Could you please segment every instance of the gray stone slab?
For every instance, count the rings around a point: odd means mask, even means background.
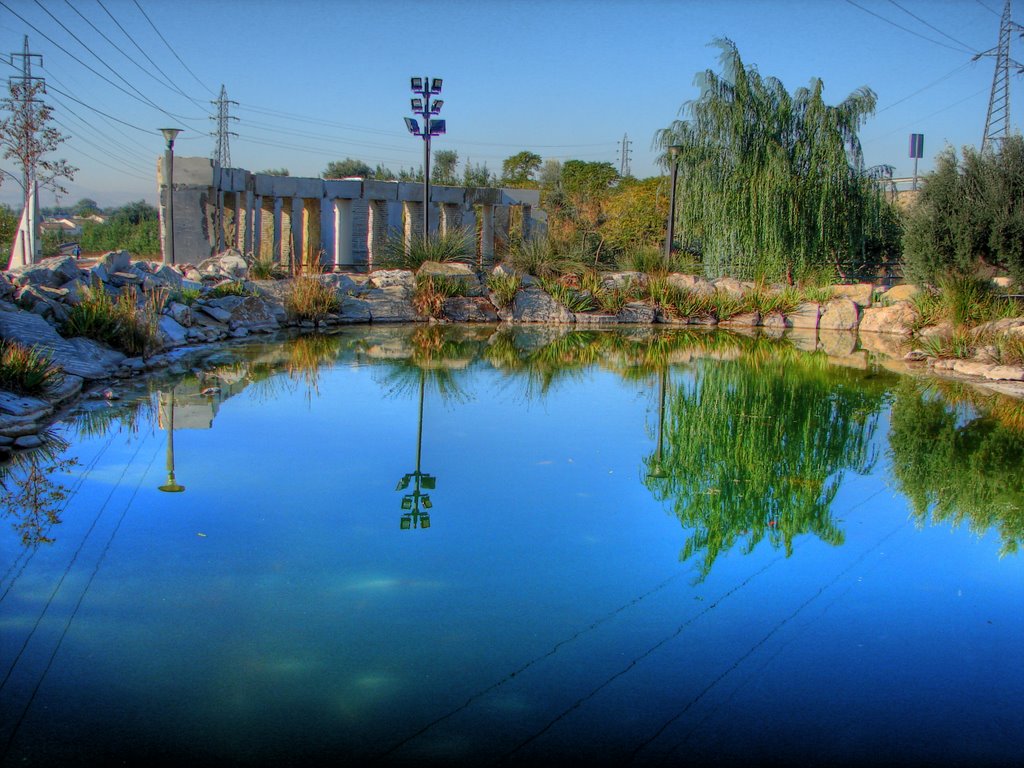
[[[27,346],[36,345],[67,372],[85,379],[100,379],[108,377],[120,361],[110,364],[108,353],[112,353],[115,357],[119,354],[92,342],[96,349],[77,344],[88,340],[67,340],[60,336],[55,329],[39,316],[29,313],[0,311],[0,337],[16,341]],[[100,354],[99,349],[106,349],[106,354]]]
[[[364,180],[363,185],[363,197],[369,200],[396,201],[399,199],[398,194],[399,186],[399,182],[388,182],[372,180]]]
[[[344,199],[358,199],[362,197],[363,193],[363,180],[324,180],[323,184],[325,196],[329,199],[341,198]]]

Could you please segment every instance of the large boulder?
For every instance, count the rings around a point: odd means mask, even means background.
[[[871,306],[874,289],[873,285],[869,283],[860,283],[856,284],[840,284],[833,287],[833,297],[850,299],[860,307],[866,307]]]
[[[416,311],[411,302],[411,291],[399,284],[395,284],[387,287],[370,290],[360,296],[369,310],[371,322],[411,322],[423,320]]]
[[[468,265],[460,263],[427,261],[423,263],[417,272],[417,276],[422,278],[435,277],[440,279],[459,283],[465,295],[475,297],[483,296],[486,292],[485,288],[476,272]]]
[[[912,325],[917,315],[907,301],[900,301],[888,306],[874,306],[864,309],[859,326],[860,333],[882,333],[909,336],[912,332]]]
[[[653,306],[644,302],[629,302],[621,308],[616,317],[618,323],[641,324],[650,324],[655,322],[655,318],[656,312]]]
[[[804,329],[817,329],[821,312],[821,308],[819,304],[814,302],[806,302],[801,304],[792,312],[786,315],[786,323],[788,327]]]
[[[372,272],[368,283],[371,288],[383,289],[390,288],[399,288],[411,295],[415,289],[415,274],[408,270],[396,270],[386,269]]]
[[[542,290],[531,287],[518,292],[513,300],[511,318],[514,322],[529,323],[549,323],[558,324],[574,322],[574,315],[559,302]]]
[[[494,306],[484,297],[470,297],[452,297],[444,300],[442,310],[443,316],[454,322],[497,322],[499,318]]]
[[[855,330],[858,326],[858,303],[852,299],[839,297],[832,299],[822,307],[821,315],[818,322],[819,329],[834,331],[848,331]]]
[[[920,292],[920,288],[916,285],[911,283],[905,283],[891,287],[882,294],[881,299],[887,303],[906,301],[912,298]]]
[[[108,274],[119,272],[124,272],[130,269],[132,262],[131,254],[126,250],[108,252],[101,256],[95,264],[102,265]]]
[[[248,273],[248,264],[240,252],[234,249],[229,249],[200,262],[196,267],[201,276],[229,277],[236,279],[244,279]]]

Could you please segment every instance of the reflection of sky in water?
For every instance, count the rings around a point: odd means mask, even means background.
[[[0,692],[4,742],[17,727],[8,761],[85,763],[98,755],[136,757],[150,750],[186,759],[311,760],[327,755],[474,763],[504,756],[523,763],[574,756],[597,762],[730,759],[754,753],[789,759],[1007,759],[1024,748],[1017,695],[1024,683],[1021,558],[998,558],[999,537],[947,526],[915,527],[881,460],[869,475],[846,474],[831,509],[846,538],[841,548],[801,535],[790,558],[764,541],[748,555],[739,546],[720,555],[705,580],[678,555],[686,532],[643,485],[644,460],[653,451],[654,382],[636,384],[595,368],[556,384],[541,399],[527,399],[511,378],[477,363],[457,378],[466,397],[445,402],[428,386],[424,406],[422,469],[437,477],[429,530],[400,531],[397,480],[415,467],[418,391],[412,387],[383,398],[380,368],[342,365],[319,373],[319,398],[282,386],[275,400],[250,387],[221,402],[213,428],[175,431],[176,476],[187,492],[164,495],[166,433],[145,425],[134,440],[122,435],[89,438],[75,448],[84,467],[100,456],[54,533],[58,542],[26,555],[8,529],[0,530],[7,594],[0,606],[3,672],[13,669]],[[883,448],[888,424],[884,417],[875,438]]]

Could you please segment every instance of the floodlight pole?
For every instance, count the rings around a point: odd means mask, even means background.
[[[681,149],[681,145],[673,145],[668,148],[669,159],[672,165],[671,170],[671,178],[670,201],[667,228],[667,235],[665,247],[665,266],[669,267],[671,263],[671,251],[674,238],[675,221],[676,199],[676,192],[678,173],[678,160]]]
[[[444,132],[444,121],[432,121],[430,116],[439,114],[443,101],[430,97],[441,93],[441,78],[432,79],[428,77],[418,78],[414,77],[410,79],[412,92],[421,98],[412,101],[412,111],[424,120],[421,128],[415,126],[415,121],[405,120],[411,134],[421,136],[424,142],[423,226],[422,231],[424,242],[429,236],[429,208],[431,137]]]

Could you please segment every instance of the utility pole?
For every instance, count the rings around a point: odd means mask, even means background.
[[[12,66],[14,58],[21,58],[22,75],[9,78],[9,82],[14,79],[22,82],[22,113],[27,117],[23,120],[22,157],[27,158],[31,156],[30,145],[32,140],[31,129],[32,120],[28,118],[37,100],[32,97],[32,83],[36,81],[43,83],[43,92],[45,92],[45,83],[42,78],[32,77],[32,59],[38,60],[39,66],[42,66],[42,55],[30,53],[29,47],[28,36],[25,34],[22,53],[10,53]],[[29,202],[31,181],[35,178],[35,168],[26,163],[23,168],[23,195],[26,207]]]
[[[621,147],[619,151],[620,165],[619,176],[625,178],[631,176],[630,159],[631,150],[630,146],[632,142],[628,139],[628,134],[624,134],[621,143]]]
[[[240,119],[229,115],[229,105],[233,104],[238,105],[237,101],[227,99],[226,87],[222,84],[219,97],[216,101],[209,102],[217,106],[217,115],[210,118],[217,121],[216,144],[214,161],[222,168],[227,168],[231,167],[229,140],[230,136],[238,136],[238,134],[228,130],[229,121]]]
[[[1001,16],[998,43],[996,47],[974,55],[972,62],[983,56],[995,56],[995,68],[981,148],[983,153],[988,149],[998,149],[994,145],[1010,135],[1010,97],[1009,88],[1011,63],[1016,69],[1018,74],[1024,71],[1024,67],[1010,57],[1010,38],[1013,31],[1024,31],[1024,27],[1011,20],[1011,0],[1005,0],[1004,8]]]

